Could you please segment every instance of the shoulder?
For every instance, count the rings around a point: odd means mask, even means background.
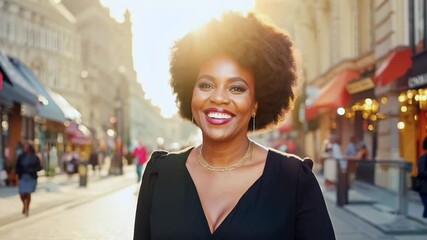
[[[277,150],[273,149],[269,149],[269,153],[268,156],[271,161],[273,164],[280,165],[286,169],[294,170],[303,167],[301,168],[306,168],[311,171],[311,170],[313,166],[313,162],[310,158],[306,158],[302,159],[302,158],[296,155],[288,153],[281,152]]]
[[[157,150],[153,152],[152,153],[150,157],[149,165],[153,165],[154,164],[160,166],[170,166],[175,165],[181,161],[178,160],[183,160],[187,158],[193,147],[189,147],[189,148],[181,150],[181,151],[174,152],[170,152],[162,150]]]

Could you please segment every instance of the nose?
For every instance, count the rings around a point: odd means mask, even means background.
[[[228,104],[230,101],[228,94],[226,90],[221,88],[216,88],[212,93],[212,94],[210,98],[211,102],[218,104]]]

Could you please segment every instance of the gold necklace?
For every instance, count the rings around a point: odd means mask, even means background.
[[[247,161],[251,159],[253,150],[253,143],[251,140],[244,156],[238,161],[229,166],[222,167],[218,167],[210,165],[205,159],[203,156],[202,150],[202,146],[201,144],[198,148],[198,160],[200,165],[207,170],[211,171],[220,172],[230,171],[235,169],[239,167],[245,163]]]

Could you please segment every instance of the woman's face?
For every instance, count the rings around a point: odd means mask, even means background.
[[[202,131],[204,136],[215,141],[224,140],[230,140],[236,137],[246,136],[250,119],[256,112],[257,104],[255,100],[254,76],[250,70],[240,66],[236,60],[226,55],[219,55],[210,59],[201,66],[194,88],[192,98],[192,111],[194,119]]]

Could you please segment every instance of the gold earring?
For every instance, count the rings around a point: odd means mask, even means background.
[[[255,114],[251,117],[253,118],[252,121],[252,132],[256,131],[255,130],[256,123],[255,122]]]

